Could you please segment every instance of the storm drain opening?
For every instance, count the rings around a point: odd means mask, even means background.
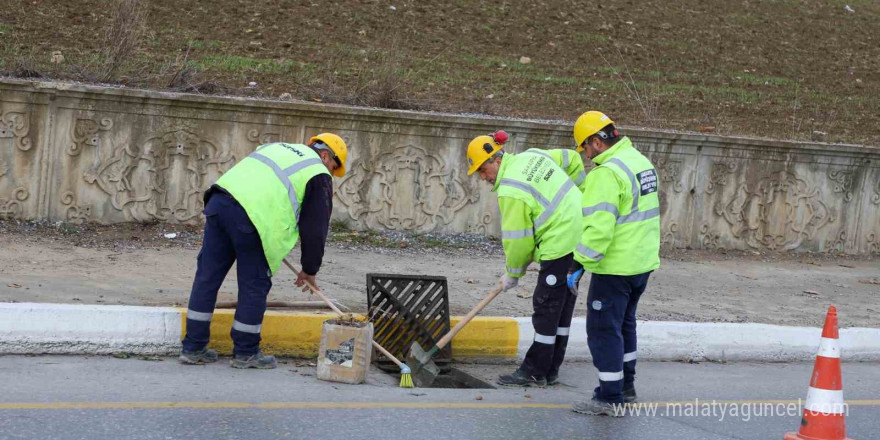
[[[475,377],[459,369],[449,366],[447,366],[436,378],[433,383],[429,388],[460,389],[497,389],[496,386]],[[399,376],[394,371],[388,370],[385,372],[395,377]]]
[[[369,273],[366,278],[368,318],[374,325],[374,340],[399,359],[404,360],[413,342],[418,342],[420,346],[427,350],[434,346],[450,329],[449,304],[447,280],[441,276],[412,275]],[[452,356],[452,343],[442,348],[432,359],[443,373],[447,372]],[[377,353],[376,359],[379,367],[385,371],[399,371],[399,367],[384,356]]]
[[[441,338],[450,331],[449,296],[447,278],[440,276],[368,273],[366,277],[368,318],[374,328],[373,339],[400,360],[404,360],[413,343],[417,342],[426,350],[436,345]],[[481,389],[495,389],[494,386],[450,365],[452,358],[452,343],[449,343],[431,359],[441,370],[430,388]],[[388,373],[399,373],[401,368],[378,352],[374,358],[379,368]]]
[[[463,371],[453,367],[450,367],[448,372],[438,375],[430,388],[444,388],[467,389],[496,389],[496,387]]]

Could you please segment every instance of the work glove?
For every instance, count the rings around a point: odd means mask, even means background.
[[[506,291],[517,286],[518,284],[519,278],[514,278],[509,276],[506,274],[501,277],[500,282],[502,289],[502,291]]]
[[[578,295],[579,284],[580,280],[584,273],[584,269],[580,263],[574,262],[572,266],[569,270],[566,281],[570,292],[574,295]]]

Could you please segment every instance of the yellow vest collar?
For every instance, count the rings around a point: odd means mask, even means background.
[[[591,160],[598,165],[602,164],[617,154],[621,150],[629,147],[630,149],[632,146],[632,142],[628,137],[624,136],[613,146],[607,150],[598,155]]]

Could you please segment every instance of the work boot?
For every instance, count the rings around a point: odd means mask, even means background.
[[[507,386],[534,386],[543,387],[547,385],[547,380],[542,376],[532,376],[518,369],[511,374],[499,376],[496,382],[498,385]]]
[[[630,403],[635,403],[637,400],[637,395],[634,387],[632,388],[624,389],[623,392],[624,398],[624,402],[629,404]]]
[[[627,404],[636,403],[637,399],[636,391],[635,391],[634,387],[627,389],[623,390],[624,402]],[[597,399],[597,394],[594,390],[593,399]],[[549,377],[548,382],[549,384]]]
[[[277,365],[275,357],[271,355],[263,355],[260,351],[253,355],[235,355],[230,363],[231,367],[242,369],[254,368],[259,369],[274,369]]]
[[[216,351],[212,349],[203,348],[202,350],[194,351],[181,350],[179,357],[179,361],[184,364],[193,365],[198,365],[216,362],[218,359],[218,355]]]
[[[581,401],[575,402],[572,406],[572,410],[578,413],[590,415],[607,415],[613,417],[621,417],[624,415],[623,404],[614,404],[600,400],[595,397],[587,401]]]

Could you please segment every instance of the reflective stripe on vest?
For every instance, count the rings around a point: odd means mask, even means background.
[[[547,221],[554,212],[564,197],[571,189],[575,187],[574,183],[569,178],[557,192],[554,197],[549,206],[545,206],[545,210],[534,222],[536,229],[540,227],[543,223]]]
[[[574,183],[568,178],[563,185],[554,196],[551,202],[539,192],[538,189],[528,184],[511,179],[502,179],[499,185],[512,187],[520,189],[529,193],[541,204],[544,210],[534,223],[536,229],[540,228],[541,225],[549,219],[568,192],[575,187]]]
[[[611,203],[605,202],[601,202],[597,204],[592,206],[582,208],[582,215],[585,217],[597,212],[608,212],[614,215],[615,219],[618,218],[619,214],[618,207]]]
[[[507,272],[508,272],[515,275],[520,275],[525,273],[527,269],[528,265],[527,263],[527,265],[520,268],[512,268],[508,266],[506,268]]]
[[[527,150],[527,153],[537,154],[541,156],[545,157],[555,162],[555,161],[550,154],[544,151],[536,149],[529,149],[531,150]]]
[[[639,189],[639,185],[633,172],[620,159],[613,157],[605,163],[613,163],[619,167],[628,177],[631,184],[633,201],[630,213],[626,215],[618,217],[616,223],[622,224],[646,220],[652,218],[659,216],[660,212],[659,207],[650,209],[643,212],[638,212]]]
[[[594,260],[599,261],[603,259],[604,255],[580,243],[577,246],[577,252]]]
[[[570,156],[571,150],[565,149],[561,149],[563,158],[562,168],[565,173],[568,174],[568,168],[570,164]],[[555,162],[555,159],[548,153],[544,151],[536,149],[531,149],[526,152],[540,155],[549,159]],[[575,185],[579,187],[584,181],[586,177],[586,172],[582,170],[574,180]]]
[[[319,159],[311,158],[300,161],[282,170],[274,161],[258,152],[253,152],[248,157],[258,160],[272,168],[276,176],[286,188],[291,205],[296,219],[299,220],[299,204],[294,186],[289,177],[298,171],[308,166],[324,163]]]
[[[534,230],[530,228],[530,229],[517,230],[511,231],[502,230],[502,239],[516,239],[523,238],[534,235]]]

